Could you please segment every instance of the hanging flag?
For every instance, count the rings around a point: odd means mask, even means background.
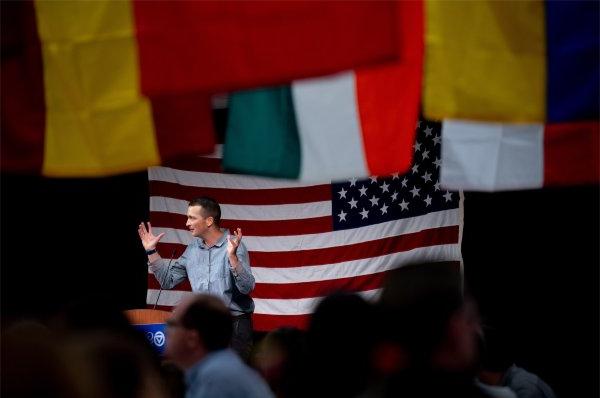
[[[396,1],[377,2],[287,1],[179,1],[175,2],[135,0],[133,6],[139,48],[142,92],[148,95],[190,89],[222,91],[285,83],[297,78],[322,75],[367,64],[389,61],[397,59],[396,36]]]
[[[382,175],[406,171],[411,164],[414,130],[419,108],[422,61],[422,2],[403,2],[398,5],[397,17],[399,26],[398,43],[400,60],[393,63],[346,72],[331,76],[296,81],[290,86],[273,87],[234,93],[231,97],[229,119],[224,152],[224,166],[226,170],[242,173],[314,181],[324,181],[354,177],[364,177],[375,174]]]
[[[407,174],[358,180],[353,179],[331,184],[313,184],[219,173],[219,157],[203,158],[203,164],[193,168],[155,167],[149,169],[150,191],[150,218],[154,231],[166,233],[157,249],[166,258],[180,255],[192,238],[185,228],[187,205],[190,199],[204,194],[213,197],[221,204],[223,228],[242,228],[257,286],[252,294],[256,305],[253,324],[257,330],[266,331],[286,325],[304,328],[317,302],[325,295],[338,290],[357,292],[367,297],[378,295],[386,273],[405,264],[426,261],[461,261],[460,245],[462,201],[458,192],[442,191],[437,180],[440,161],[440,124],[421,122],[414,150],[414,164]],[[175,305],[191,291],[187,280],[172,290],[161,292],[158,305],[168,308]],[[157,299],[159,286],[154,276],[149,273],[147,303],[153,307]]]
[[[6,172],[40,173],[54,177],[74,177],[103,176],[140,170],[172,158],[214,151],[210,101],[209,94],[191,91],[148,98],[140,94],[136,47],[130,5],[126,2],[97,1],[93,2],[26,2],[2,2],[3,57],[2,62],[2,170]]]
[[[432,0],[427,2],[426,63],[424,81],[424,112],[426,117],[438,120],[447,119],[462,119],[499,122],[558,123],[598,120],[599,104],[599,78],[600,18],[599,3],[594,1],[544,1],[538,0],[521,2],[475,1],[453,2]]]
[[[487,191],[530,189],[551,186],[586,184],[597,184],[600,180],[600,134],[598,121],[592,122],[541,124],[515,124],[487,123],[457,120],[445,120],[443,125],[441,185],[448,189]]]
[[[436,120],[449,118],[464,119],[510,121],[544,121],[546,112],[545,104],[546,84],[544,3],[540,0],[501,2],[490,0],[453,2],[432,0],[426,2],[426,62],[424,80],[424,116]]]

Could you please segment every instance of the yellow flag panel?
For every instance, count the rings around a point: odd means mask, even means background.
[[[428,0],[426,4],[426,47],[424,87],[424,111],[427,118],[439,120],[446,118],[522,122],[544,122],[546,111],[546,54],[544,9],[542,1],[440,1]]]
[[[155,137],[150,102],[141,95],[139,87],[139,70],[131,4],[127,1],[98,1],[88,2],[36,1],[36,14],[42,46],[47,113],[43,174],[50,176],[98,176],[139,170],[149,165],[158,164],[160,160]]]

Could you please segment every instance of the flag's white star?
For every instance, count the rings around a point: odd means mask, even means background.
[[[345,200],[347,191],[343,188],[342,189],[342,190],[337,193],[340,195],[340,199],[344,198]]]
[[[399,179],[399,173],[394,173],[393,175],[392,173],[392,178],[393,180],[398,179]]]
[[[450,191],[445,191],[447,192],[442,196],[446,199],[446,203],[447,202],[452,200],[452,193],[448,192]]]
[[[346,217],[347,213],[345,213],[342,209],[338,215],[338,216],[340,219],[339,218],[339,222],[344,221],[346,221]]]
[[[415,141],[415,144],[413,146],[415,152],[417,152],[421,150],[420,146],[422,145],[417,141]]]
[[[423,178],[425,183],[429,181],[432,181],[431,176],[433,174],[426,172],[425,173],[422,177]]]
[[[368,178],[371,180],[371,183],[376,183],[377,181],[377,176],[372,176]]]
[[[381,209],[382,214],[386,214],[387,212],[388,206],[384,204],[381,208],[380,211]]]
[[[408,210],[408,202],[405,202],[403,198],[402,202],[399,203],[399,206],[401,206],[401,210],[404,211],[404,210]]]
[[[368,200],[370,201],[372,206],[377,206],[378,204],[379,198],[375,197],[375,195],[373,195],[371,199]]]
[[[353,198],[348,202],[350,205],[352,210],[352,208],[357,208],[357,203],[359,202],[353,199],[355,198]]]
[[[419,166],[420,165],[416,164],[412,167],[412,173],[415,174],[418,172],[418,168]]]
[[[388,192],[389,184],[387,184],[384,180],[384,183],[380,186],[382,190],[382,192]]]
[[[439,168],[441,166],[441,162],[442,163],[440,158],[436,157],[436,159],[433,163],[435,166]]]
[[[426,206],[430,206],[431,204],[432,199],[428,194],[427,196],[424,200],[426,204]]]
[[[440,190],[440,183],[438,180],[434,185],[434,191],[436,191]]]
[[[424,130],[425,134],[427,137],[431,136],[432,132],[432,128],[428,126]]]
[[[359,213],[362,215],[362,219],[366,219],[368,216],[369,211],[364,209],[363,207],[363,210]]]
[[[349,180],[350,182],[350,187],[355,186],[356,184],[357,178],[354,177]]]
[[[421,120],[418,120],[416,124],[416,128],[420,128],[421,124]]]
[[[413,198],[420,195],[419,194],[420,189],[415,186],[414,186],[412,190],[408,191],[411,192],[413,194]]]
[[[436,135],[433,139],[434,145],[440,144],[441,140],[440,136],[438,135]]]
[[[392,202],[394,202],[397,198],[398,193],[395,190],[394,192],[391,196]]]
[[[364,196],[362,195],[366,196],[366,194],[367,188],[363,186],[359,189],[360,193],[360,196]]]
[[[407,183],[408,181],[406,177],[401,181],[401,183],[403,187],[407,187]]]
[[[428,150],[424,150],[422,154],[422,159],[427,159],[429,156],[429,152]]]

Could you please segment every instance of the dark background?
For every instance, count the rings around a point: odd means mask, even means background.
[[[517,363],[540,375],[563,397],[598,396],[599,354],[599,186],[487,194],[465,193],[463,251],[466,281],[479,302],[484,322],[509,328],[513,332]],[[148,191],[147,176],[144,172],[103,179],[52,179],[7,175],[1,175],[1,304],[3,325],[16,318],[27,316],[47,317],[67,303],[80,299],[101,300],[120,309],[145,307],[147,267],[144,253],[137,236],[137,224],[148,217]]]

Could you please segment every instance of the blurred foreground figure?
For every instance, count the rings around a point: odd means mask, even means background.
[[[377,328],[375,310],[372,304],[356,294],[337,293],[327,297],[320,302],[311,317],[307,336],[308,350],[307,375],[305,379],[311,381],[306,383],[310,389],[306,391],[306,397],[354,397],[365,391],[372,381],[371,363],[370,358],[375,341]]]
[[[509,388],[515,392],[518,398],[557,398],[549,385],[536,375],[518,366],[514,362],[514,351],[506,332],[499,328],[493,328],[484,328],[484,336],[482,367],[478,376],[480,381],[485,384],[493,386],[504,386]]]
[[[23,321],[13,324],[2,333],[2,396],[28,398],[38,397],[85,398],[167,398],[152,352],[138,340],[116,330],[88,328],[84,331],[80,329],[49,328],[39,322],[29,321]]]
[[[219,297],[201,294],[190,297],[178,305],[168,321],[166,356],[175,364],[185,371],[187,388],[186,398],[226,397],[267,398],[274,396],[267,385],[255,371],[247,366],[234,351],[229,348],[232,335],[232,315]]]
[[[272,331],[267,334],[257,346],[254,354],[252,358],[252,364],[266,380],[277,398],[287,398],[302,397],[307,381],[304,375],[306,360],[306,337],[304,332],[298,329],[291,327],[283,327]]]
[[[474,382],[478,365],[481,330],[477,308],[473,300],[463,293],[461,275],[457,268],[443,262],[403,266],[389,275],[380,298],[383,326],[380,344],[374,355],[374,365],[384,376],[379,384],[373,386],[366,396],[379,397],[482,397],[499,396],[481,388]]]

